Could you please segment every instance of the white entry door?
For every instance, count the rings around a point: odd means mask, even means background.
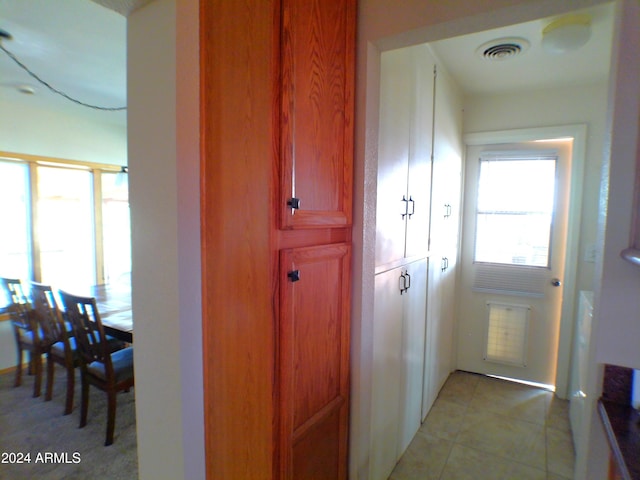
[[[555,386],[565,259],[572,148],[571,139],[467,147],[461,268],[462,275],[458,311],[458,369],[500,376]]]

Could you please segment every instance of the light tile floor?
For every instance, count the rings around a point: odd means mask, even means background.
[[[494,378],[463,372],[454,372],[447,380],[424,423],[391,475],[389,480],[561,480],[573,478],[574,453],[569,421],[568,402],[557,398],[552,392]]]

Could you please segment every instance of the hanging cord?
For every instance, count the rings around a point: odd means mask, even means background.
[[[35,74],[27,67],[13,54],[4,47],[0,40],[0,49],[32,77],[51,91],[79,105],[97,110],[106,111],[121,111],[126,110],[127,106],[121,107],[105,107],[89,104],[76,99],[61,91],[55,88]]]

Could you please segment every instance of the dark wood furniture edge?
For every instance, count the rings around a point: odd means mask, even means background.
[[[102,324],[106,335],[111,336],[118,339],[131,344],[133,343],[133,332],[126,331]]]
[[[622,405],[600,399],[598,402],[598,411],[604,427],[613,458],[620,474],[624,480],[640,480],[640,464],[638,455],[624,455],[625,448],[621,448],[620,441],[625,441],[626,439],[622,437],[622,432],[617,432],[613,425],[615,422],[616,417],[626,423],[631,421],[638,422],[640,418],[640,414],[630,406],[626,405]],[[630,463],[636,465],[634,477],[629,470]]]

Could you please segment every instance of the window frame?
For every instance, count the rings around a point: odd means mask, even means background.
[[[478,166],[476,182],[473,241],[473,252],[472,263],[478,265],[493,265],[503,267],[511,267],[531,269],[550,269],[553,255],[552,241],[555,222],[555,211],[557,202],[558,190],[558,152],[555,150],[524,150],[522,151],[499,151],[483,152],[478,159]],[[490,214],[493,212],[487,210],[480,210],[479,205],[480,183],[483,162],[494,161],[535,161],[538,160],[554,160],[554,175],[553,198],[550,221],[548,240],[547,260],[546,265],[537,265],[513,263],[507,263],[491,261],[481,261],[477,260],[478,225],[479,221],[479,215],[484,214]],[[513,214],[517,212],[513,211],[501,210],[492,213],[495,214]],[[524,214],[529,216],[530,212]]]
[[[0,161],[26,164],[28,168],[28,208],[30,215],[28,236],[30,240],[29,250],[30,258],[30,279],[40,283],[42,276],[40,253],[40,243],[37,237],[37,223],[39,195],[37,186],[38,166],[86,170],[91,172],[91,177],[93,196],[93,225],[94,229],[95,275],[94,281],[96,285],[105,284],[105,277],[102,215],[102,173],[127,173],[127,167],[119,165],[72,160],[12,152],[0,151]]]

